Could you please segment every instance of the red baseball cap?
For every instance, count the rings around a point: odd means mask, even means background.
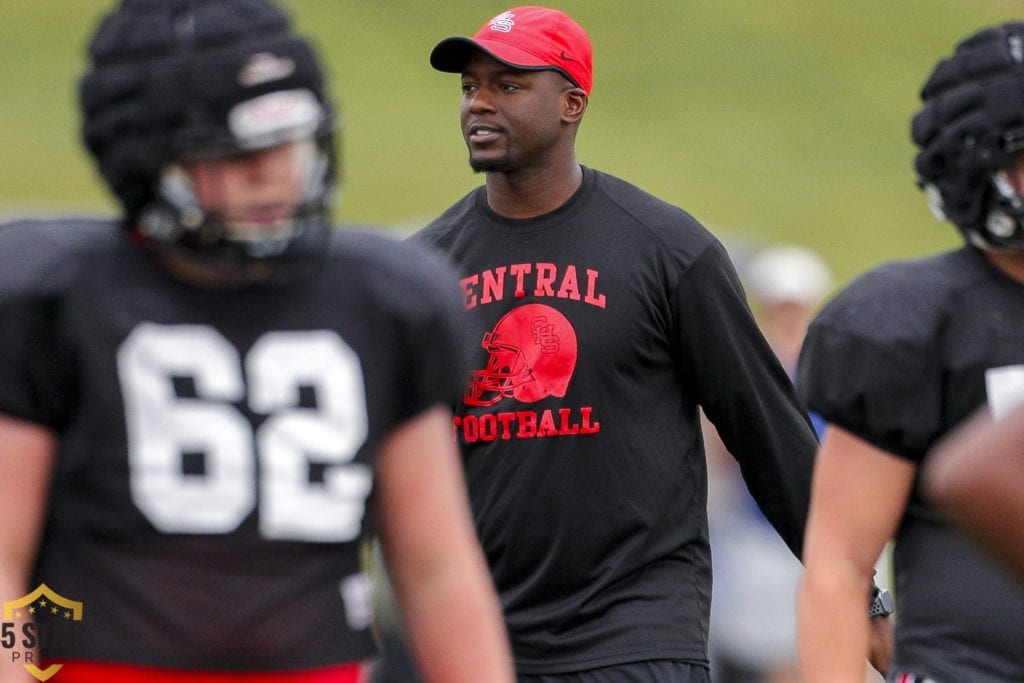
[[[592,88],[592,49],[589,38],[582,27],[562,11],[538,6],[522,6],[503,12],[486,23],[472,38],[458,37],[447,38],[436,45],[430,56],[430,63],[436,70],[452,73],[461,73],[474,49],[482,50],[499,61],[517,69],[532,70],[552,70],[560,72],[589,95]]]

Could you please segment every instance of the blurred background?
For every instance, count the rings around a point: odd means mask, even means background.
[[[953,227],[935,222],[914,183],[909,125],[921,84],[940,56],[950,53],[956,41],[984,25],[1024,16],[1020,0],[636,0],[566,0],[555,3],[586,26],[595,48],[595,88],[577,147],[581,163],[611,172],[687,209],[736,249],[775,242],[799,243],[817,250],[834,269],[838,286],[881,260],[935,252],[959,241]],[[338,220],[406,229],[417,228],[483,180],[469,171],[458,127],[459,78],[431,70],[426,57],[439,38],[472,32],[507,5],[466,0],[435,3],[394,0],[283,0],[301,28],[318,42],[327,60],[335,97],[344,103],[344,197]],[[115,207],[79,144],[76,81],[83,66],[87,36],[113,0],[0,0],[0,155],[0,215],[71,212],[110,213]]]

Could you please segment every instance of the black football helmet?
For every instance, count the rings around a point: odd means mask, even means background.
[[[89,46],[91,65],[80,82],[84,140],[107,183],[123,205],[129,229],[144,242],[177,248],[200,258],[234,263],[292,258],[302,235],[327,232],[336,179],[335,112],[325,90],[323,72],[311,43],[293,34],[288,17],[268,0],[123,0],[100,24]],[[308,141],[302,200],[289,220],[257,230],[240,228],[201,207],[188,177],[176,163],[190,159],[218,157],[265,149],[293,141]]]
[[[953,55],[939,62],[921,90],[922,109],[913,117],[911,131],[913,141],[921,149],[914,160],[919,185],[926,193],[933,211],[940,219],[952,221],[972,244],[984,249],[1024,250],[1024,203],[1017,174],[1024,145],[1024,23],[1014,22],[984,29],[959,43]]]

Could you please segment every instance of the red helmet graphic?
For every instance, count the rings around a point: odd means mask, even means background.
[[[500,319],[492,331],[485,333],[481,346],[490,353],[486,368],[472,372],[466,387],[464,401],[467,405],[490,406],[507,397],[513,397],[520,402],[531,403],[552,395],[560,397],[564,396],[576,364],[578,350],[575,330],[563,314],[549,306],[532,303],[515,308]]]

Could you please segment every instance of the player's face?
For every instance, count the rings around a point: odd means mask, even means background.
[[[477,172],[496,172],[509,173],[543,165],[558,146],[564,134],[562,118],[564,94],[573,87],[562,75],[552,71],[527,71],[514,69],[478,51],[469,60],[462,74],[461,126],[470,156],[470,166]]]
[[[286,143],[272,148],[225,157],[187,161],[182,164],[191,179],[197,197],[204,210],[217,213],[225,223],[235,226],[251,226],[255,229],[275,225],[291,218],[301,199],[304,176],[307,170],[311,141]]]

